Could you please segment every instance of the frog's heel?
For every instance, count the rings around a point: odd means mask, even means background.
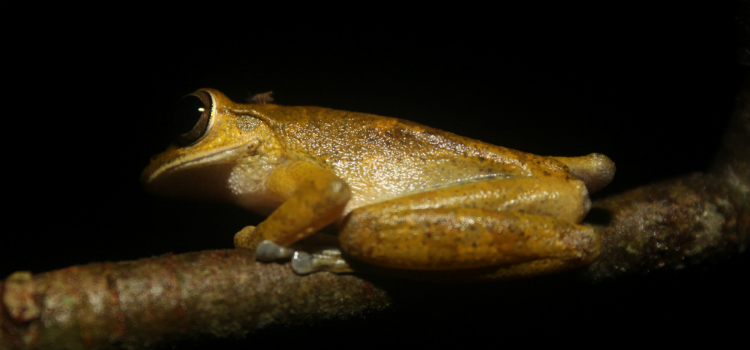
[[[394,214],[377,217],[366,215],[350,215],[339,234],[341,248],[351,257],[372,265],[396,269],[442,271],[495,267],[508,272],[506,277],[540,274],[568,269],[589,264],[600,252],[600,238],[592,228],[545,216],[470,208],[448,209],[436,209],[410,210]],[[489,275],[493,271],[483,271]]]
[[[616,170],[615,163],[605,155],[597,153],[592,153],[588,155],[579,157],[550,157],[563,163],[569,167],[573,175],[584,182],[589,192],[594,192],[606,186],[613,180]]]

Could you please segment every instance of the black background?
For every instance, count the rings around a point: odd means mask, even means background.
[[[99,261],[116,261],[210,249],[231,248],[233,232],[262,218],[223,204],[166,200],[146,195],[139,185],[139,174],[152,155],[162,151],[173,137],[171,110],[183,95],[202,87],[214,87],[240,102],[252,94],[273,90],[276,104],[315,105],[404,118],[488,142],[539,154],[571,156],[599,152],[610,156],[619,168],[614,181],[598,198],[652,182],[707,169],[719,145],[740,83],[734,22],[738,4],[730,3],[515,3],[486,6],[475,4],[271,4],[203,3],[177,4],[2,4],[0,58],[2,92],[1,155],[2,236],[0,240],[0,277],[21,269],[40,272]],[[588,343],[592,335],[639,341],[645,334],[667,340],[685,340],[688,335],[723,339],[734,334],[734,316],[747,317],[747,289],[737,279],[746,280],[748,255],[704,269],[587,285],[546,281],[450,286],[390,282],[405,290],[405,305],[393,312],[350,321],[266,331],[244,341],[218,341],[223,346],[350,344],[388,344],[407,339],[415,344],[491,344],[502,347],[510,341]]]

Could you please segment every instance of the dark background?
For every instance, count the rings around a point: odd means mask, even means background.
[[[175,4],[3,4],[0,12],[1,164],[2,233],[0,239],[0,279],[19,269],[40,272],[99,261],[116,261],[210,249],[232,248],[232,235],[243,226],[260,222],[261,218],[224,204],[163,200],[145,194],[138,178],[150,156],[164,150],[173,136],[171,110],[180,97],[201,87],[215,87],[240,102],[251,94],[273,90],[276,104],[315,105],[408,119],[485,141],[538,154],[570,156],[599,152],[610,156],[619,168],[614,182],[597,196],[606,196],[659,180],[707,170],[717,150],[740,84],[734,21],[738,3],[722,3],[515,3],[486,6],[464,3],[405,5],[385,3],[323,5],[207,3]],[[675,340],[697,335],[723,339],[732,334],[735,317],[747,318],[747,287],[740,287],[747,276],[748,254],[704,269],[585,285],[558,281],[497,283],[456,287],[392,282],[405,290],[403,306],[398,311],[350,321],[267,331],[245,341],[219,341],[225,347],[265,344],[389,344],[406,337],[415,344],[468,344],[488,342],[501,347],[511,340],[587,343],[593,334],[638,341],[645,334]]]

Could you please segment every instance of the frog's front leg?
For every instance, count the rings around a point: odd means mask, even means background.
[[[235,247],[255,249],[259,259],[271,260],[292,251],[284,248],[306,237],[328,225],[340,217],[351,195],[349,187],[344,181],[328,170],[321,167],[316,164],[304,161],[294,161],[277,167],[267,179],[266,187],[271,196],[278,198],[282,203],[270,216],[256,227],[248,226],[235,235]],[[266,241],[270,243],[260,245]]]

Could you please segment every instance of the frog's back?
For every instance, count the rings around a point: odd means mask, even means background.
[[[291,107],[272,105],[255,105],[251,112],[255,116],[265,120],[286,148],[301,157],[307,157],[331,169],[351,186],[356,201],[370,203],[398,195],[423,191],[456,183],[492,177],[529,176],[545,173],[552,176],[566,172],[564,165],[552,159],[489,144],[405,120],[362,113],[343,111],[317,107]]]

